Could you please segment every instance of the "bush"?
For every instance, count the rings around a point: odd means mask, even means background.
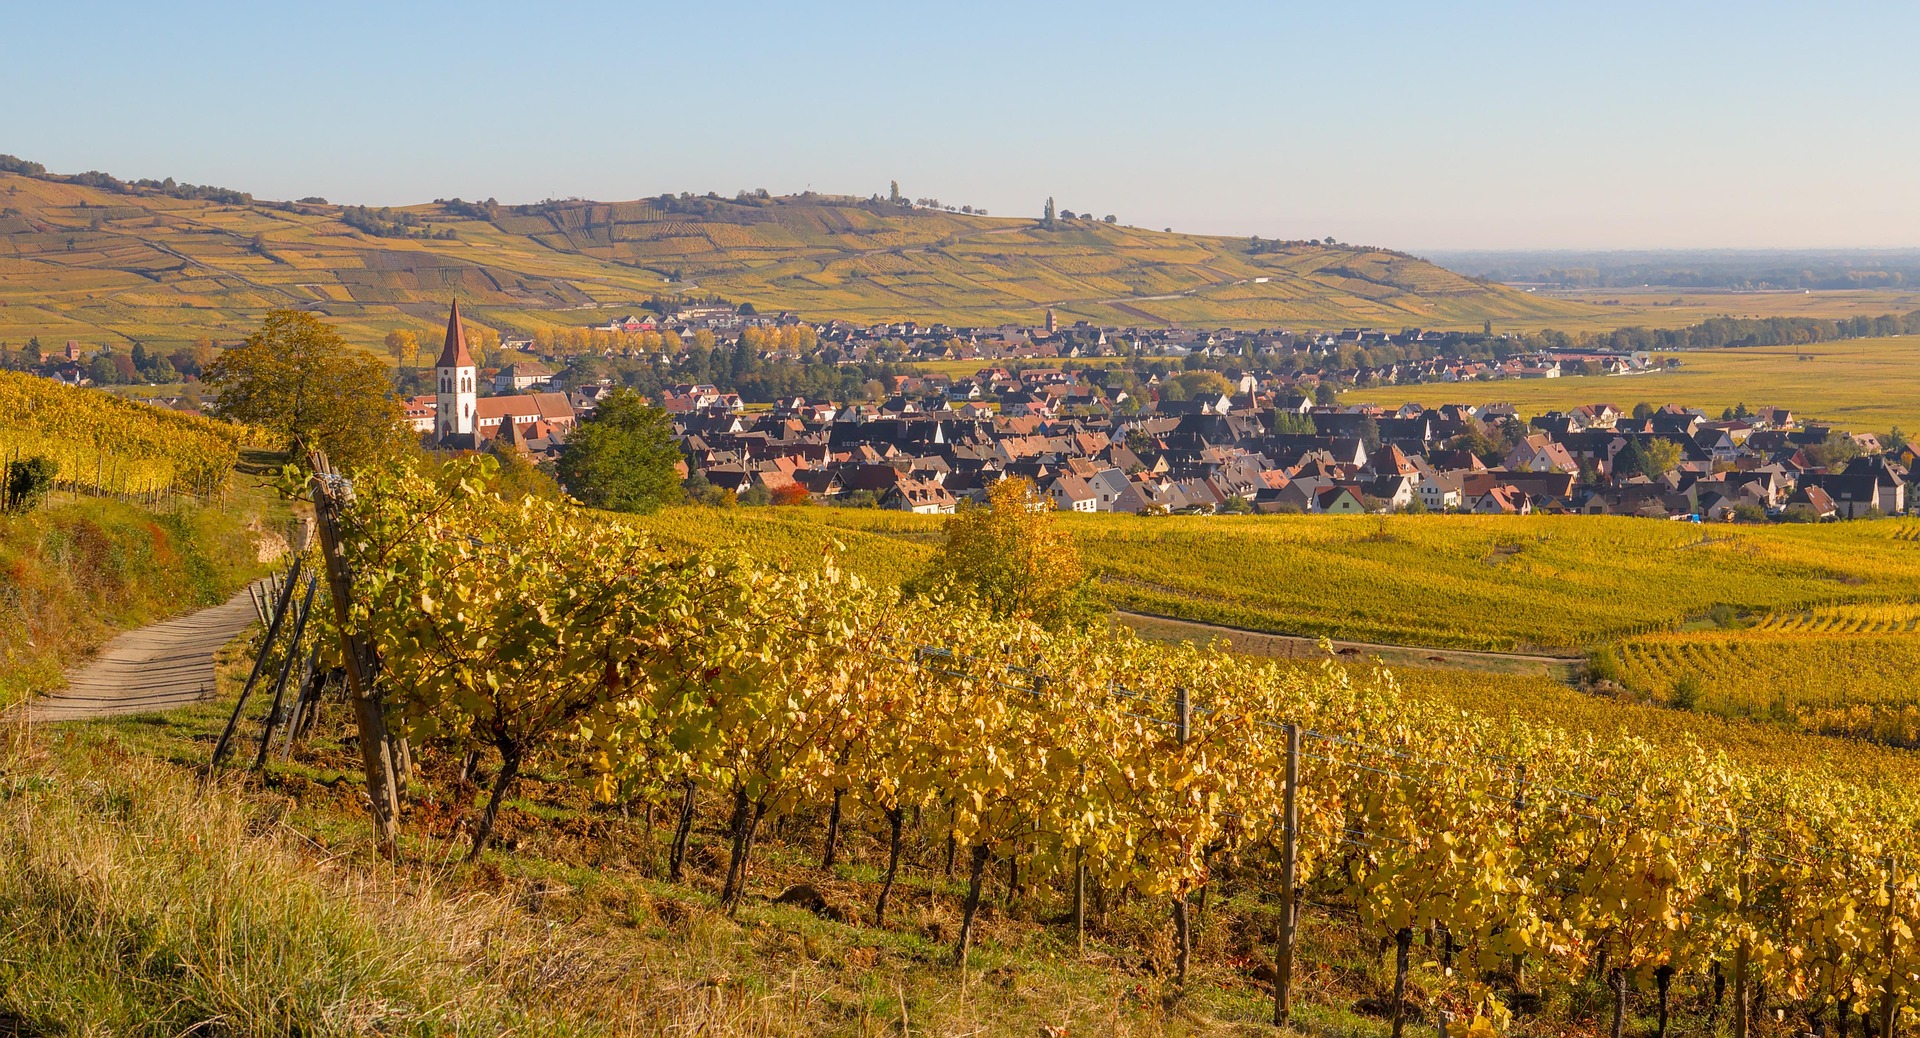
[[[1586,670],[1587,680],[1592,683],[1607,682],[1618,684],[1623,682],[1623,671],[1618,657],[1610,648],[1600,648],[1589,652]]]
[[[55,463],[49,458],[38,456],[6,463],[0,474],[0,511],[8,512],[26,511],[45,499],[52,487],[56,469]]]
[[[1680,676],[1675,682],[1671,693],[1670,702],[1673,707],[1684,710],[1693,710],[1697,708],[1702,690],[1701,682],[1696,675],[1689,673]]]

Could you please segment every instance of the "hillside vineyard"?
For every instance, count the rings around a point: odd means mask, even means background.
[[[1234,656],[1216,649],[1148,644],[1117,631],[1067,635],[981,616],[937,598],[904,600],[825,562],[767,569],[729,551],[666,552],[633,526],[529,498],[505,501],[489,489],[488,459],[361,480],[351,525],[367,628],[391,675],[393,705],[417,739],[461,742],[460,732],[503,734],[564,717],[555,760],[603,796],[668,795],[690,780],[732,798],[736,836],[725,896],[738,897],[761,818],[847,798],[896,821],[911,809],[950,833],[969,863],[976,902],[982,864],[993,854],[1016,856],[1035,881],[1070,888],[1079,870],[1100,887],[1180,904],[1212,883],[1262,889],[1283,904],[1332,899],[1404,952],[1415,932],[1441,933],[1452,984],[1517,963],[1562,982],[1598,968],[1617,989],[1714,969],[1738,988],[1759,984],[1815,1021],[1830,1013],[1871,1014],[1882,1028],[1920,997],[1916,815],[1910,798],[1811,768],[1735,762],[1689,742],[1577,736],[1553,725],[1490,721],[1401,695],[1385,672],[1363,679]]]

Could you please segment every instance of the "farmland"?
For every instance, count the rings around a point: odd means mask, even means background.
[[[1840,603],[1904,600],[1920,578],[1920,561],[1908,540],[1914,524],[1895,521],[1800,527],[1705,527],[1612,517],[1302,516],[1137,518],[1105,515],[1061,517],[1102,579],[1101,592],[1110,603],[1131,610],[1250,629],[1444,648],[1572,652],[1632,634],[1677,628],[1721,605],[1754,614]],[[762,510],[669,510],[644,522],[664,538],[679,544],[734,543],[763,558],[807,559],[838,542],[850,567],[877,580],[896,581],[922,567],[939,542],[939,519],[856,509],[801,508]]]
[[[1600,308],[1483,284],[1398,253],[1309,243],[1253,255],[1241,239],[1167,233],[1081,220],[1047,231],[1034,220],[978,216],[809,197],[733,201],[696,199],[695,211],[665,211],[653,201],[610,204],[572,202],[484,212],[433,203],[393,210],[384,217],[452,238],[376,237],[344,222],[345,208],[328,204],[217,203],[0,174],[0,339],[183,342],[200,337],[237,338],[270,306],[300,306],[326,313],[353,339],[371,344],[395,326],[425,330],[451,293],[460,293],[473,320],[515,330],[577,325],[632,309],[658,292],[713,293],[766,310],[791,309],[816,319],[944,321],[970,325],[1034,321],[1052,304],[1067,318],[1114,324],[1477,326],[1484,320],[1547,323],[1596,315]]]
[[[1409,401],[1423,404],[1509,402],[1528,415],[1602,401],[1630,408],[1635,401],[1682,402],[1715,413],[1740,403],[1786,407],[1804,415],[1826,419],[1855,430],[1885,432],[1893,426],[1920,428],[1920,336],[1895,336],[1792,346],[1750,347],[1680,353],[1681,367],[1660,373],[1619,376],[1584,376],[1462,384],[1399,385],[1353,390],[1342,394],[1342,401],[1396,405]]]
[[[142,404],[14,372],[0,371],[0,411],[9,417],[0,428],[0,463],[41,456],[55,463],[54,479],[68,488],[96,493],[139,494],[172,491],[209,495],[225,487],[238,456],[238,446],[248,431],[238,426]]]

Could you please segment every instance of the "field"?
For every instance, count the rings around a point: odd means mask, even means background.
[[[491,222],[427,204],[398,210],[457,240],[372,237],[343,223],[339,205],[218,204],[115,192],[41,179],[0,174],[0,340],[179,343],[205,335],[230,341],[247,333],[269,306],[301,306],[327,314],[354,340],[372,345],[394,326],[428,333],[456,292],[474,321],[507,329],[582,325],[632,310],[655,293],[714,293],[767,310],[792,309],[814,319],[943,321],[956,324],[1037,323],[1050,304],[1067,320],[1136,324],[1478,327],[1483,320],[1546,323],[1596,316],[1602,309],[1475,282],[1412,258],[1344,246],[1305,245],[1253,256],[1242,241],[1075,221],[1048,232],[1031,220],[881,208],[800,198],[711,203],[709,214],[663,213],[652,203],[563,203],[529,216],[503,211]]]
[[[69,386],[17,372],[0,371],[0,413],[8,416],[0,426],[0,463],[41,456],[55,463],[54,480],[67,489],[116,494],[187,493],[206,497],[227,487],[247,428],[123,399],[118,396]]]
[[[1827,319],[1909,312],[1920,307],[1920,292],[1885,290],[1725,291],[1638,289],[1619,288],[1533,293],[1548,298],[1590,306],[1591,312],[1559,321],[1549,326],[1566,332],[1605,331],[1621,327],[1677,328],[1720,317],[1747,318],[1792,317]],[[1535,330],[1530,326],[1496,322],[1496,330]]]
[[[1449,385],[1388,386],[1344,392],[1341,400],[1396,405],[1410,401],[1424,404],[1509,402],[1528,415],[1591,403],[1609,403],[1628,408],[1640,401],[1698,406],[1717,416],[1722,409],[1736,405],[1788,407],[1799,415],[1827,419],[1853,430],[1885,432],[1897,424],[1906,430],[1920,429],[1920,336],[1902,336],[1829,342],[1803,346],[1754,347],[1678,353],[1683,365],[1674,371],[1626,376],[1585,376]]]
[[[1904,601],[1920,578],[1920,559],[1909,540],[1916,524],[1897,521],[1818,526],[1706,527],[1614,517],[1313,516],[1183,517],[1063,516],[1087,560],[1101,573],[1103,597],[1120,608],[1248,629],[1440,648],[1572,652],[1633,634],[1678,628],[1722,605],[1749,615],[1847,602]],[[809,558],[840,542],[851,567],[876,579],[896,581],[923,566],[939,542],[939,519],[854,509],[802,508],[734,511],[670,510],[645,522],[663,537],[682,544],[731,542],[765,558]]]

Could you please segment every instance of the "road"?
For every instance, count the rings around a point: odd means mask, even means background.
[[[25,708],[30,721],[43,722],[164,710],[211,697],[215,688],[214,654],[256,620],[256,612],[244,589],[224,604],[123,633],[108,643],[92,660],[68,671],[67,686],[36,699]]]
[[[1330,646],[1337,655],[1364,658],[1378,657],[1389,666],[1411,666],[1536,675],[1567,681],[1584,662],[1582,658],[1535,654],[1451,649],[1333,640]],[[1227,640],[1234,651],[1250,655],[1298,659],[1324,658],[1318,639],[1197,622],[1147,614],[1116,610],[1113,616],[1148,639],[1164,641],[1194,641]]]

